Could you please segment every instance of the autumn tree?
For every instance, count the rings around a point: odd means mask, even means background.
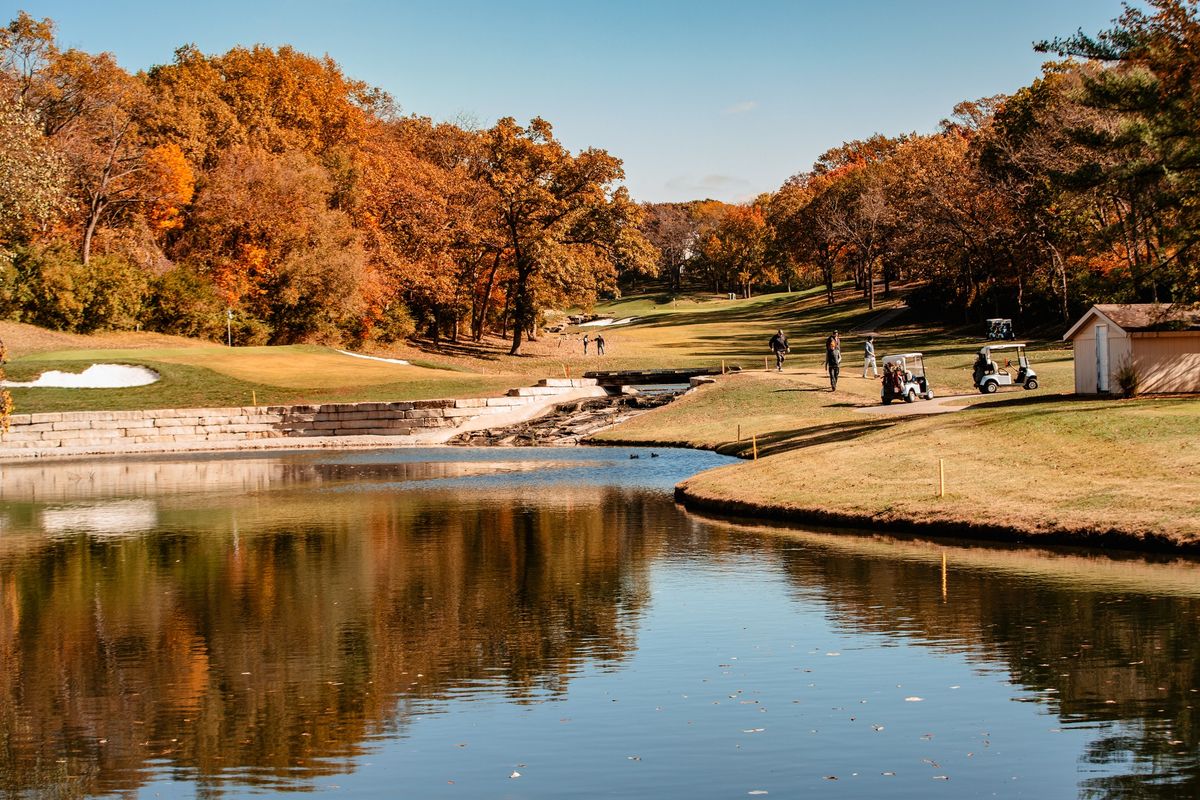
[[[1200,135],[1197,130],[1200,108],[1195,89],[1195,76],[1200,66],[1200,20],[1196,3],[1189,0],[1151,0],[1146,9],[1128,6],[1112,28],[1092,37],[1085,33],[1041,43],[1039,49],[1077,58],[1056,68],[1076,77],[1079,88],[1072,99],[1082,111],[1083,123],[1062,131],[1074,150],[1084,149],[1090,157],[1062,177],[1064,186],[1106,198],[1104,222],[1100,227],[1101,247],[1126,263],[1134,300],[1200,300],[1200,211]]]
[[[5,187],[0,194],[0,244],[28,239],[33,232],[44,228],[54,216],[63,209],[66,176],[62,160],[41,131],[35,115],[20,105],[0,96],[0,186]]]
[[[827,175],[809,172],[799,174],[789,179],[771,199],[767,213],[774,233],[772,248],[777,262],[788,264],[793,271],[802,272],[807,266],[812,268],[825,288],[826,303],[834,303],[834,289],[842,254],[848,245],[831,223],[832,207],[836,206],[836,198],[832,191],[834,180]]]
[[[778,281],[778,274],[766,259],[771,235],[765,219],[765,199],[753,204],[726,206],[718,219],[701,233],[696,247],[703,267],[716,277],[716,283],[741,293],[745,297],[751,296],[753,284]]]
[[[393,102],[386,92],[346,76],[330,57],[318,58],[286,46],[275,49],[259,45],[250,48],[236,47],[222,55],[207,56],[191,45],[177,49],[173,63],[152,68],[146,75],[147,86],[156,99],[155,109],[147,123],[148,136],[155,141],[170,141],[179,145],[192,164],[203,169],[212,169],[227,150],[240,145],[272,153],[301,151],[322,159],[355,150],[366,140],[371,119],[389,119],[394,115]]]
[[[698,224],[691,210],[692,203],[648,203],[643,205],[643,215],[642,232],[647,239],[659,252],[659,273],[665,275],[671,292],[680,292],[686,264],[694,254],[698,233]]]
[[[538,291],[566,285],[577,287],[584,300],[599,284],[597,280],[612,274],[614,260],[622,255],[638,257],[631,252],[640,235],[636,230],[638,210],[625,193],[613,189],[613,183],[623,177],[621,162],[603,150],[587,149],[574,156],[554,138],[551,124],[537,117],[524,129],[511,118],[504,118],[483,135],[481,178],[497,193],[500,218],[514,271],[510,295],[513,324],[511,354],[518,354],[527,332],[532,330],[545,301]]]
[[[194,205],[191,229],[179,248],[201,273],[210,276],[228,305],[240,309],[268,326],[259,336],[274,343],[311,339],[338,340],[344,331],[354,328],[375,287],[359,232],[353,228],[347,213],[329,208],[330,180],[325,170],[301,153],[275,155],[246,147],[233,148],[210,174]]]

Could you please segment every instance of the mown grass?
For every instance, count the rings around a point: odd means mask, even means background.
[[[14,379],[30,379],[46,369],[82,369],[92,363],[125,363],[146,365],[162,374],[161,382],[136,390],[14,389],[17,412],[182,406],[211,406],[248,403],[252,392],[261,402],[278,403],[326,400],[412,399],[492,394],[545,377],[579,376],[589,370],[738,366],[760,370],[770,358],[766,342],[777,328],[785,329],[793,349],[786,366],[791,374],[818,371],[822,359],[824,338],[835,328],[843,332],[846,376],[855,373],[863,337],[849,331],[867,327],[900,300],[884,297],[878,310],[868,310],[861,297],[848,288],[839,289],[837,304],[828,305],[820,288],[734,300],[712,295],[691,295],[674,299],[663,295],[626,298],[597,306],[597,312],[620,318],[635,317],[631,324],[598,328],[574,328],[527,343],[519,357],[507,356],[507,342],[495,337],[481,343],[413,342],[378,354],[409,360],[410,367],[357,359],[317,345],[233,348],[156,334],[126,332],[79,336],[0,321],[0,337],[7,342],[14,359],[9,369]],[[879,353],[916,349],[928,353],[938,393],[970,390],[970,364],[980,343],[974,336],[905,322],[903,315],[880,330]],[[604,333],[608,353],[602,357],[582,350],[582,336]],[[1068,371],[1070,353],[1052,349],[1036,356],[1039,362],[1054,358]]]
[[[144,364],[159,372],[160,380],[150,385],[120,389],[11,388],[16,414],[78,410],[112,410],[162,408],[229,407],[263,405],[427,399],[461,396],[487,396],[501,394],[514,383],[503,377],[446,373],[451,377],[443,377],[432,370],[423,370],[437,376],[364,383],[332,381],[328,374],[314,377],[313,386],[289,386],[276,384],[277,376],[265,375],[262,380],[245,379],[222,373],[208,367],[147,358],[112,357],[103,353],[97,358],[104,363]],[[30,380],[44,371],[54,369],[76,373],[96,360],[89,357],[74,359],[28,359],[15,362],[7,367],[11,380]]]

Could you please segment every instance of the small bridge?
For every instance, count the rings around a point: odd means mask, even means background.
[[[591,371],[584,373],[583,377],[596,380],[598,386],[609,387],[636,385],[659,385],[686,384],[694,377],[723,374],[721,368],[694,368],[692,369],[667,369],[612,371]]]

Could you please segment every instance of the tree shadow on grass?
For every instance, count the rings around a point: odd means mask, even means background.
[[[768,433],[756,438],[758,452],[760,456],[774,455],[795,450],[827,444],[852,441],[871,433],[887,429],[898,423],[894,419],[872,419],[859,422],[836,422]],[[728,454],[744,454],[750,451],[754,445],[744,439],[742,442],[730,443],[717,448],[717,452]]]

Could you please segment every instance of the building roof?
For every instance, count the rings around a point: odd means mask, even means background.
[[[1070,339],[1092,316],[1099,316],[1127,332],[1180,331],[1200,331],[1200,308],[1178,304],[1098,304],[1091,307],[1063,336],[1064,341]]]

